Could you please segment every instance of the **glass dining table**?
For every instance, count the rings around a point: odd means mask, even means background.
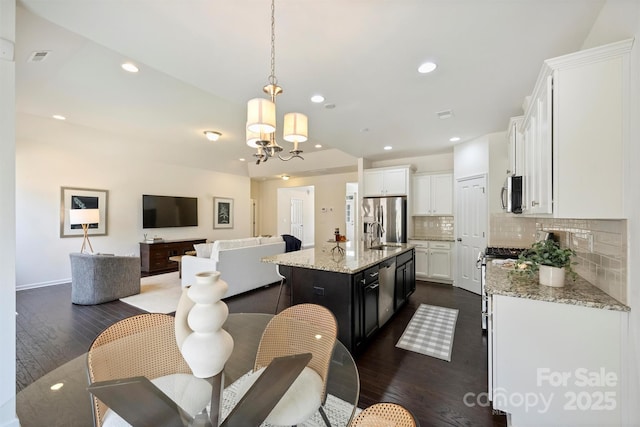
[[[92,425],[91,397],[87,389],[86,353],[71,361],[42,377],[19,393],[16,400],[16,406],[21,425],[26,427],[43,425],[52,426],[76,426],[87,427]],[[348,426],[356,411],[359,397],[359,377],[356,365],[351,355],[343,344],[336,341],[330,365],[327,386],[327,397],[324,408],[332,427]],[[261,336],[267,324],[274,315],[254,313],[234,313],[229,315],[223,327],[234,338],[234,350],[224,368],[224,384],[231,389],[236,381],[252,370]],[[324,423],[319,413],[303,426],[323,427]]]

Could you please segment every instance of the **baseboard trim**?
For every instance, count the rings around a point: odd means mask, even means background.
[[[16,291],[18,291],[32,289],[58,285],[71,283],[71,277],[66,279],[57,280],[53,281],[36,283],[30,284],[16,285]]]

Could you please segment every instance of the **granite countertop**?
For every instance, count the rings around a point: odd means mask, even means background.
[[[595,308],[622,311],[630,311],[629,307],[621,303],[579,276],[574,280],[567,276],[564,287],[559,288],[540,285],[536,279],[518,275],[513,277],[509,274],[510,270],[488,261],[487,266],[485,287],[488,294],[523,298]]]
[[[289,266],[306,268],[340,273],[353,274],[412,249],[415,245],[405,244],[392,244],[398,246],[392,246],[379,250],[365,249],[362,243],[344,242],[339,245],[346,250],[341,255],[338,250],[332,250],[336,243],[326,243],[318,247],[264,257],[260,260],[263,262]]]
[[[453,242],[456,240],[452,237],[434,236],[414,236],[407,239],[410,240],[415,240],[432,241]]]

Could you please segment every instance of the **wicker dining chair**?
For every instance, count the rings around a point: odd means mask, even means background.
[[[401,405],[394,403],[377,403],[368,407],[358,414],[350,424],[350,427],[419,427],[419,424],[411,412]]]
[[[300,304],[289,307],[272,318],[266,326],[259,344],[254,367],[255,372],[267,366],[276,357],[305,353],[312,353],[312,358],[305,369],[310,369],[319,375],[322,382],[319,399],[320,405],[309,414],[300,413],[295,414],[296,408],[286,408],[277,415],[279,406],[267,417],[267,422],[278,425],[293,425],[302,423],[318,410],[326,424],[331,427],[323,408],[326,398],[326,388],[330,363],[337,336],[337,322],[332,312],[323,306],[312,304]],[[313,398],[310,391],[305,389],[297,399]],[[295,391],[292,386],[278,405],[287,400]]]
[[[172,374],[191,374],[191,370],[185,361],[177,345],[175,337],[175,318],[166,314],[148,313],[126,318],[115,323],[98,335],[89,348],[87,355],[87,364],[89,383],[100,381],[138,376],[142,376],[152,379]],[[108,408],[97,397],[92,397],[93,404],[94,426],[102,427],[105,414]]]

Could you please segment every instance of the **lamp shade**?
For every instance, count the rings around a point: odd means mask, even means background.
[[[276,108],[275,103],[263,98],[255,98],[248,101],[247,110],[247,130],[257,133],[271,133],[275,131],[276,127]]]
[[[260,141],[269,141],[271,136],[267,133],[252,132],[247,127],[246,134],[246,142],[248,146],[252,148],[256,148],[265,144],[259,144]]]
[[[284,116],[283,139],[289,142],[305,142],[308,138],[308,120],[306,115],[299,113],[288,113]]]
[[[71,209],[69,213],[69,222],[71,225],[80,224],[90,224],[99,223],[100,217],[100,209]]]

